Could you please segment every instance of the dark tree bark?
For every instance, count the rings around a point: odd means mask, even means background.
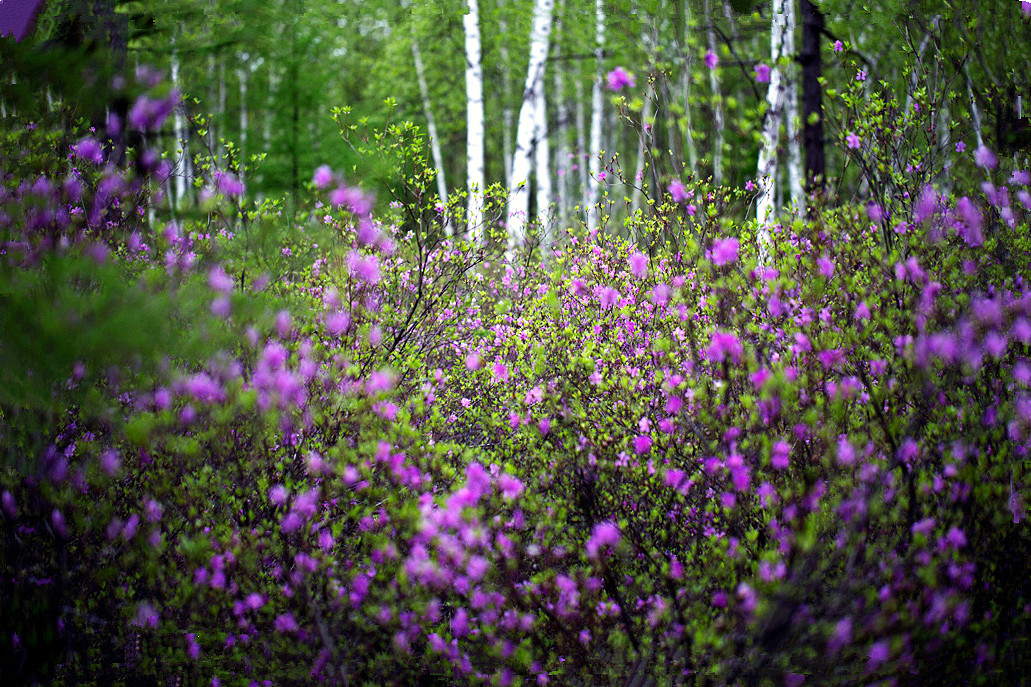
[[[799,59],[802,69],[803,134],[805,153],[805,179],[807,194],[821,193],[824,186],[826,169],[822,120],[822,91],[819,81],[822,75],[821,47],[820,42],[824,27],[824,16],[810,0],[800,0],[802,27],[802,47]]]

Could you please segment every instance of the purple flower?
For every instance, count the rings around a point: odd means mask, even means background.
[[[297,622],[291,613],[285,613],[278,616],[277,617],[274,622],[274,626],[275,630],[282,633],[289,632],[296,632],[298,628]]]
[[[856,80],[862,82],[866,80],[867,76],[867,71],[859,69],[856,75]]]
[[[231,292],[233,287],[233,281],[226,273],[221,265],[217,265],[209,271],[208,278],[209,286],[214,290],[223,294],[227,294]]]
[[[648,452],[652,448],[653,442],[649,436],[645,435],[639,435],[634,438],[633,442],[634,452],[640,455]]]
[[[846,617],[836,623],[833,630],[828,644],[828,648],[832,654],[837,652],[852,641],[852,623],[851,618]]]
[[[607,75],[607,84],[609,89],[616,92],[620,91],[625,87],[635,87],[635,82],[634,78],[618,65],[614,70],[610,71]]]
[[[850,149],[858,149],[860,146],[860,138],[855,133],[850,133],[846,138],[846,143]]]
[[[375,255],[363,255],[356,251],[352,251],[349,255],[347,261],[348,268],[352,276],[360,280],[374,285],[380,281],[381,276],[378,261]]]
[[[498,480],[498,485],[504,499],[510,501],[520,495],[523,491],[524,487],[522,482],[517,478],[506,473],[500,476]]]
[[[1027,185],[1031,184],[1031,176],[1026,170],[1016,170],[1012,172],[1009,182],[1010,184],[1019,185]]]
[[[610,309],[617,304],[621,296],[621,294],[615,289],[611,287],[605,287],[600,290],[599,299],[602,309]]]
[[[760,63],[754,66],[756,81],[759,83],[769,83],[771,71],[771,67],[764,63]]]
[[[315,171],[313,178],[314,185],[320,190],[327,188],[332,183],[333,177],[332,169],[327,165],[320,165]]]
[[[845,49],[841,40],[836,40],[834,44],[833,48],[835,52],[841,52]]]
[[[706,54],[704,58],[704,62],[709,69],[715,69],[719,63],[719,60],[717,56],[714,52],[710,50]]]
[[[990,149],[983,145],[980,145],[975,152],[975,163],[980,167],[987,169],[992,169],[996,167],[997,161],[994,154]]]
[[[825,255],[817,260],[817,265],[819,273],[824,277],[829,279],[833,276],[835,269],[835,263],[827,256]]]
[[[887,640],[882,640],[871,645],[868,655],[868,670],[871,672],[875,670],[890,658],[890,647]]]
[[[956,152],[961,153],[965,151],[966,147],[966,145],[964,141],[960,140],[955,145]]]
[[[621,534],[619,529],[614,523],[606,521],[606,522],[597,523],[592,530],[591,536],[586,545],[586,551],[589,557],[596,560],[604,547],[615,547],[621,539]]]
[[[668,190],[675,203],[682,203],[688,200],[692,196],[687,191],[682,183],[678,180],[673,180],[669,185]]]
[[[639,251],[635,251],[630,257],[629,260],[630,270],[634,277],[641,279],[646,278],[648,271],[648,256]]]
[[[845,436],[841,436],[838,440],[837,449],[837,459],[840,464],[846,466],[852,465],[855,461],[856,455],[855,449]]]
[[[789,466],[790,445],[781,439],[774,444],[771,455],[771,466],[776,469],[781,470],[785,469]]]
[[[938,199],[938,195],[930,185],[924,187],[914,208],[914,221],[918,223],[922,223],[934,213]]]
[[[103,161],[103,155],[101,146],[99,142],[92,138],[88,137],[82,139],[71,148],[79,158],[95,164],[101,164]]]
[[[737,238],[729,237],[715,242],[712,249],[712,262],[718,266],[723,266],[732,263],[737,260],[739,247],[739,242]]]
[[[231,197],[238,197],[243,195],[245,190],[243,183],[233,175],[218,170],[214,175],[214,181],[217,191]]]
[[[721,362],[729,357],[735,364],[739,362],[743,352],[743,348],[739,340],[733,333],[724,331],[717,331],[713,333],[711,341],[705,352],[708,359],[714,362]]]

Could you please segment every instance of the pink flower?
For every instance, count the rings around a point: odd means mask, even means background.
[[[707,358],[714,362],[722,362],[728,357],[735,363],[739,362],[744,349],[737,337],[732,332],[717,331],[713,333],[711,341],[705,352]]]
[[[321,190],[326,188],[332,183],[333,175],[331,168],[327,165],[320,165],[315,171],[313,178],[313,182],[316,187]]]
[[[740,242],[736,238],[730,237],[715,242],[712,249],[712,262],[718,266],[723,266],[732,263],[737,260]]]
[[[860,138],[855,133],[850,133],[846,138],[846,143],[850,149],[858,149],[860,146]]]
[[[845,49],[841,40],[836,40],[834,44],[833,48],[835,52],[841,52]]]
[[[965,151],[966,147],[966,146],[965,142],[961,140],[957,142],[955,146],[956,152],[961,153]]]
[[[754,69],[757,83],[769,83],[771,71],[771,67],[763,62],[759,64],[755,65]]]
[[[987,169],[993,169],[997,165],[997,161],[992,151],[984,145],[980,145],[975,152],[975,163],[980,167]]]
[[[715,69],[719,63],[717,55],[711,50],[706,53],[704,60],[706,65],[710,69]]]
[[[617,526],[611,522],[602,522],[595,525],[592,530],[591,536],[586,545],[586,551],[589,557],[596,560],[604,547],[609,547],[613,548],[618,544],[621,539],[621,534]]]
[[[616,92],[620,91],[625,87],[635,87],[635,79],[621,67],[617,66],[616,68],[607,74],[607,84],[609,89]]]
[[[646,278],[648,271],[648,257],[640,251],[636,251],[630,256],[629,260],[630,270],[634,277],[641,279]]]
[[[692,196],[687,191],[682,183],[678,180],[673,180],[669,185],[668,190],[675,203],[682,203],[688,200]]]
[[[640,435],[634,438],[633,443],[635,453],[640,455],[648,452],[652,448],[653,442],[649,436],[645,435]]]

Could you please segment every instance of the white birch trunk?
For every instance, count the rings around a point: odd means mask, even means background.
[[[467,167],[468,219],[467,223],[470,239],[479,242],[484,231],[483,223],[484,181],[484,120],[483,81],[481,57],[481,41],[477,0],[467,0],[469,12],[463,18],[465,34],[466,70],[465,74],[467,109]]]
[[[601,211],[596,207],[600,200],[600,176],[601,170],[603,107],[604,102],[602,89],[605,76],[604,65],[605,14],[602,0],[596,0],[595,5],[596,22],[595,45],[596,72],[592,90],[592,112],[590,134],[588,194],[586,208],[589,229],[593,230],[597,228]]]
[[[186,193],[189,175],[188,162],[189,157],[186,141],[184,120],[180,106],[176,106],[173,115],[173,126],[174,144],[176,152],[182,156],[182,167],[176,164],[175,181],[175,192],[173,204],[176,210],[180,208]],[[173,89],[180,91],[179,68],[179,61],[176,52],[172,50],[170,70]]]
[[[684,60],[681,77],[682,81],[681,86],[686,130],[683,134],[687,147],[689,168],[694,172],[697,162],[697,155],[693,137],[693,133],[690,101],[693,61],[690,37],[691,23],[690,0],[683,0],[684,24],[683,49]]]
[[[785,117],[788,159],[787,166],[788,185],[792,206],[801,214],[805,213],[806,200],[803,185],[803,169],[799,120],[798,93],[798,80],[795,59],[796,50],[794,36],[796,24],[795,0],[786,0],[786,23],[784,37],[783,53],[787,58],[785,69],[786,98]]]
[[[640,206],[641,196],[641,190],[644,185],[644,174],[646,154],[650,146],[652,129],[649,121],[652,115],[653,100],[656,96],[654,87],[650,82],[642,110],[641,125],[638,142],[635,173],[633,179],[633,188],[631,196],[631,214],[635,214]]]
[[[420,50],[415,35],[413,26],[411,48],[416,70],[416,72],[424,114],[427,122],[427,130],[434,164],[436,171],[436,181],[440,203],[446,206],[448,198],[444,166],[435,119],[430,99]]]
[[[774,0],[771,24],[771,66],[770,81],[767,94],[767,110],[764,122],[757,168],[757,176],[760,192],[757,208],[757,219],[759,224],[758,243],[760,265],[766,263],[772,238],[767,224],[772,214],[776,195],[775,188],[777,177],[777,148],[784,96],[785,85],[779,62],[782,52],[787,20],[787,0]]]
[[[556,146],[557,189],[556,204],[556,218],[560,226],[564,227],[569,215],[572,181],[570,177],[570,154],[567,136],[570,113],[566,100],[563,74],[561,65],[556,65],[554,69],[554,90],[556,102],[557,118],[557,125],[555,130]]]
[[[588,170],[589,156],[587,144],[587,134],[585,110],[585,95],[582,80],[578,77],[575,81],[575,119],[577,146],[576,163],[579,180],[579,187],[577,197],[582,201],[586,201],[589,184]]]
[[[247,105],[247,85],[249,68],[247,62],[249,56],[245,53],[240,56],[242,64],[238,72],[240,83],[239,91],[240,93],[240,138],[238,168],[239,168],[239,178],[241,182],[245,181],[247,153],[248,112]]]
[[[542,256],[550,251],[553,244],[552,231],[552,182],[550,170],[550,153],[548,137],[546,101],[544,89],[544,80],[540,79],[538,96],[535,100],[534,123],[534,147],[536,187],[537,192],[536,196],[537,214],[540,225]]]
[[[511,187],[511,178],[513,151],[512,150],[513,112],[510,101],[511,93],[510,66],[509,54],[506,42],[502,39],[500,43],[500,54],[502,66],[502,81],[503,103],[502,116],[503,132],[502,136],[504,163],[505,184],[506,188]],[[499,21],[499,32],[502,37],[507,36],[507,23],[502,17]]]
[[[555,0],[535,0],[529,52],[529,62],[519,115],[515,149],[513,157],[508,207],[508,257],[513,256],[516,248],[525,244],[529,205],[529,184],[532,162],[535,125],[535,111],[538,99],[543,96],[544,75]]]
[[[722,161],[724,134],[724,118],[722,96],[719,77],[716,69],[708,69],[711,94],[713,101],[714,114],[713,133],[714,138],[712,167],[713,171],[713,180],[716,184],[720,184],[722,180]],[[712,26],[714,20],[711,13],[710,0],[705,0],[704,10],[706,23],[709,27],[707,31],[707,38],[709,50],[715,54],[717,53],[716,34]]]

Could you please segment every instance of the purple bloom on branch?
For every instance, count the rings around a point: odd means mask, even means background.
[[[996,167],[997,163],[996,157],[990,149],[983,145],[980,145],[975,152],[975,163],[980,167],[987,169],[992,169]]]
[[[729,237],[715,242],[712,249],[712,262],[718,266],[723,266],[732,263],[737,260],[739,247],[739,242],[737,238]]]
[[[718,56],[714,52],[710,50],[706,54],[704,59],[706,66],[710,69],[715,69],[719,63]]]
[[[675,203],[682,203],[688,200],[691,196],[684,187],[683,183],[678,180],[673,180],[669,185],[668,190]]]
[[[759,64],[755,65],[754,69],[757,83],[770,83],[771,67],[763,62]]]
[[[617,92],[621,91],[625,87],[629,87],[633,88],[635,85],[635,79],[621,67],[617,66],[614,70],[610,71],[607,75],[607,85],[610,90]]]
[[[589,557],[593,559],[597,559],[603,547],[615,547],[619,542],[621,538],[621,534],[618,527],[613,522],[603,522],[595,525],[592,531],[591,536],[586,545],[586,551]]]

